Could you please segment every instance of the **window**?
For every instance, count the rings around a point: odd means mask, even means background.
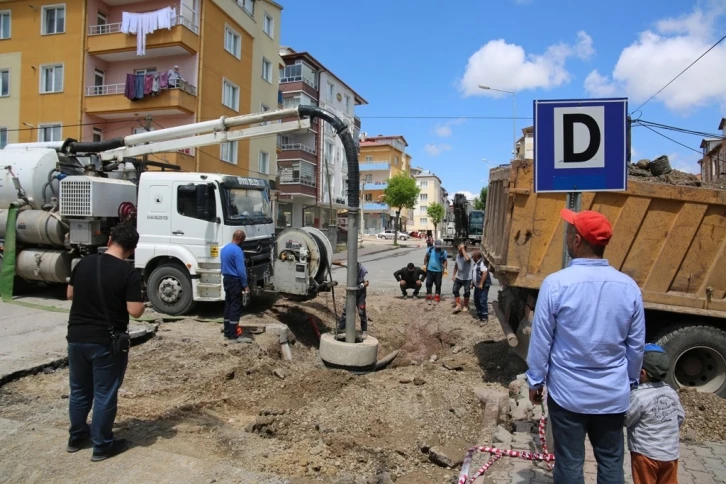
[[[334,87],[332,83],[328,83],[327,86],[327,100],[331,102],[333,101],[334,89]]]
[[[95,142],[99,142],[103,140],[103,130],[99,128],[93,128],[92,135],[92,141]]]
[[[241,58],[241,36],[236,32],[229,27],[225,27],[225,37],[224,46],[225,50],[234,56],[239,59]]]
[[[136,74],[143,74],[143,75],[156,73],[157,71],[155,67],[151,67],[153,68],[139,69],[137,69],[133,72]]]
[[[420,201],[427,201],[428,197],[428,194],[420,194]]]
[[[0,70],[0,97],[4,97],[9,96],[9,70]]]
[[[95,95],[103,95],[103,87],[105,83],[105,73],[102,69],[94,68],[94,87],[93,91]]]
[[[262,78],[267,81],[267,82],[272,83],[272,65],[270,61],[265,58],[263,58],[262,63]]]
[[[253,16],[254,14],[254,0],[236,0],[238,5],[243,8],[243,9],[248,15]]]
[[[135,127],[132,129],[132,133],[134,134],[138,134],[143,133],[154,131],[156,129],[153,127],[149,128],[151,129],[146,129],[148,128],[141,126],[143,127]]]
[[[97,29],[98,33],[101,34],[110,33],[110,29],[108,25],[108,19],[107,14],[98,9],[97,14],[97,21],[96,19]]]
[[[190,184],[177,187],[177,210],[180,215],[201,220],[212,221],[216,218],[216,200],[214,187],[205,185]],[[207,193],[206,196],[199,196],[198,190],[206,189]],[[200,204],[201,200],[206,200],[206,203]]]
[[[420,221],[419,221],[421,225],[427,225],[428,223],[427,218],[420,218]]]
[[[317,89],[317,72],[309,66],[301,61],[299,61],[295,64],[286,66],[280,70],[280,83],[299,82],[301,81],[306,83],[315,89]]]
[[[50,125],[40,125],[38,129],[38,142],[50,142],[61,141],[61,124],[52,124]]]
[[[40,93],[57,93],[63,91],[63,65],[57,65],[53,66],[41,66],[41,80]]]
[[[325,157],[325,162],[330,164],[334,163],[334,145],[331,141],[326,141],[325,146],[325,151],[324,155]]]
[[[429,207],[426,205],[421,205],[420,208],[420,212],[423,213],[427,213],[427,209]]]
[[[269,14],[265,13],[263,23],[263,30],[266,34],[272,38],[274,38],[274,20]]]
[[[0,149],[4,148],[7,144],[7,128],[0,128]]]
[[[270,111],[270,108],[264,104],[261,103],[260,110],[261,114],[262,113]],[[259,124],[262,126],[264,126],[268,124],[268,122],[263,122]]]
[[[365,158],[365,162],[371,162],[373,161],[373,157],[371,156],[366,156]]]
[[[373,199],[373,195],[371,194],[365,194],[365,201],[372,201]]]
[[[421,188],[427,188],[428,186],[428,181],[422,181],[421,184]]]
[[[55,6],[44,6],[42,12],[42,34],[46,35],[49,34],[57,34],[65,32],[65,5],[57,5]]]
[[[260,174],[269,175],[269,153],[260,150],[258,160],[258,171]]]
[[[9,39],[11,36],[11,11],[4,11],[0,13],[0,39]]]
[[[233,164],[237,165],[237,141],[233,141],[229,142],[223,143],[220,146],[220,160]]]
[[[350,111],[350,96],[346,95],[344,97],[345,106],[345,110],[348,114]]]
[[[222,104],[227,107],[238,112],[239,108],[239,87],[224,79],[223,84],[223,91]]]
[[[395,166],[398,166],[399,164],[399,157],[397,156],[395,157],[394,158],[394,162]]]
[[[365,177],[365,182],[368,183],[372,183],[372,174],[367,174]]]
[[[283,103],[284,108],[294,108],[300,105],[317,105],[317,102],[312,98],[304,93],[300,93],[292,97],[284,98]]]

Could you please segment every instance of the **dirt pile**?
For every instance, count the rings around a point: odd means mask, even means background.
[[[647,159],[643,159],[635,163],[628,165],[628,173],[630,178],[635,180],[653,183],[660,183],[681,186],[701,187],[715,189],[726,189],[726,183],[708,182],[704,182],[696,175],[676,170],[671,168],[667,173],[660,174],[656,174],[661,172],[663,162],[669,163],[667,157],[664,156],[652,161]]]
[[[361,376],[324,368],[317,355],[316,338],[310,319],[323,331],[333,326],[332,301],[329,295],[301,305],[279,300],[271,309],[245,318],[252,321],[284,322],[294,335],[292,364],[280,360],[278,335],[273,330],[258,336],[252,345],[224,345],[218,324],[187,321],[162,324],[156,338],[134,348],[119,401],[118,433],[141,446],[156,446],[180,454],[231,462],[249,470],[277,475],[298,482],[387,482],[382,476],[403,481],[442,483],[454,479],[456,471],[432,463],[424,449],[474,445],[481,430],[482,406],[471,390],[485,381],[510,381],[517,372],[506,370],[506,346],[496,319],[481,327],[470,315],[452,316],[448,300],[433,308],[421,300],[402,300],[388,296],[371,296],[368,301],[369,333],[382,342],[379,358],[396,349],[401,353],[388,370]],[[0,417],[28,421],[64,429],[67,424],[67,369],[22,379],[0,389]]]
[[[710,393],[703,393],[683,389],[678,392],[680,399],[686,414],[686,418],[681,431],[682,437],[698,441],[713,441],[726,440],[726,400]]]

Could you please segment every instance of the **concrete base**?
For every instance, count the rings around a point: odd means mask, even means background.
[[[377,353],[379,344],[377,339],[369,336],[361,342],[357,343],[347,343],[343,341],[337,341],[332,333],[326,333],[321,336],[319,348],[319,355],[324,362],[337,366],[353,368],[366,368],[375,365],[377,358]]]

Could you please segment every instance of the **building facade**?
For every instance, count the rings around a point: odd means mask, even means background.
[[[316,119],[310,129],[298,131],[279,136],[279,153],[278,157],[279,191],[277,222],[278,228],[308,226],[325,228],[337,226],[337,211],[347,208],[348,168],[342,143],[330,125],[322,120]],[[357,141],[360,130],[360,120],[355,114],[355,107],[368,103],[329,69],[307,52],[297,52],[288,47],[281,47],[280,52],[284,66],[280,70],[280,88],[284,108],[292,108],[301,105],[315,105],[332,112],[351,127],[353,136]]]
[[[376,234],[386,229],[393,229],[395,224],[395,209],[382,202],[388,179],[400,173],[409,172],[411,167],[411,157],[406,151],[408,144],[402,135],[388,136],[372,136],[362,133],[360,139],[360,154],[359,158],[361,182],[361,191],[363,215],[363,233],[370,235]],[[408,210],[404,209],[401,214],[400,221],[400,230],[407,231],[410,215]]]
[[[434,230],[434,224],[427,215],[428,207],[433,203],[438,203],[442,205],[446,211],[448,193],[442,185],[440,178],[429,170],[424,170],[419,168],[414,170],[414,177],[420,189],[419,199],[414,207],[410,223],[410,230],[420,231]],[[441,229],[440,223],[436,237],[440,237]]]
[[[41,0],[31,5],[23,1],[5,2],[0,6],[0,71],[3,82],[7,76],[7,96],[0,98],[0,127],[8,129],[8,142],[60,141],[69,138],[85,141],[97,141],[196,122],[260,111],[263,105],[272,108],[278,107],[279,27],[282,7],[271,0],[177,0],[173,2],[130,0],[87,0],[62,3]],[[275,179],[276,140],[273,136],[255,141],[244,140],[220,146],[210,146],[148,156],[150,160],[178,165],[187,171],[217,172]],[[144,34],[131,33],[150,16],[159,27]]]
[[[726,118],[722,118],[718,128],[722,133],[721,138],[707,139],[703,139],[700,147],[703,151],[703,157],[699,162],[701,170],[701,180],[707,182],[712,182],[720,180],[726,181]]]
[[[530,126],[522,129],[522,136],[516,143],[516,159],[534,159],[534,126]]]

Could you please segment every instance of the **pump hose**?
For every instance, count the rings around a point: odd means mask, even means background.
[[[12,203],[8,211],[5,237],[4,241],[2,267],[0,270],[0,295],[4,303],[12,303],[14,284],[16,260],[16,226],[18,207]]]

